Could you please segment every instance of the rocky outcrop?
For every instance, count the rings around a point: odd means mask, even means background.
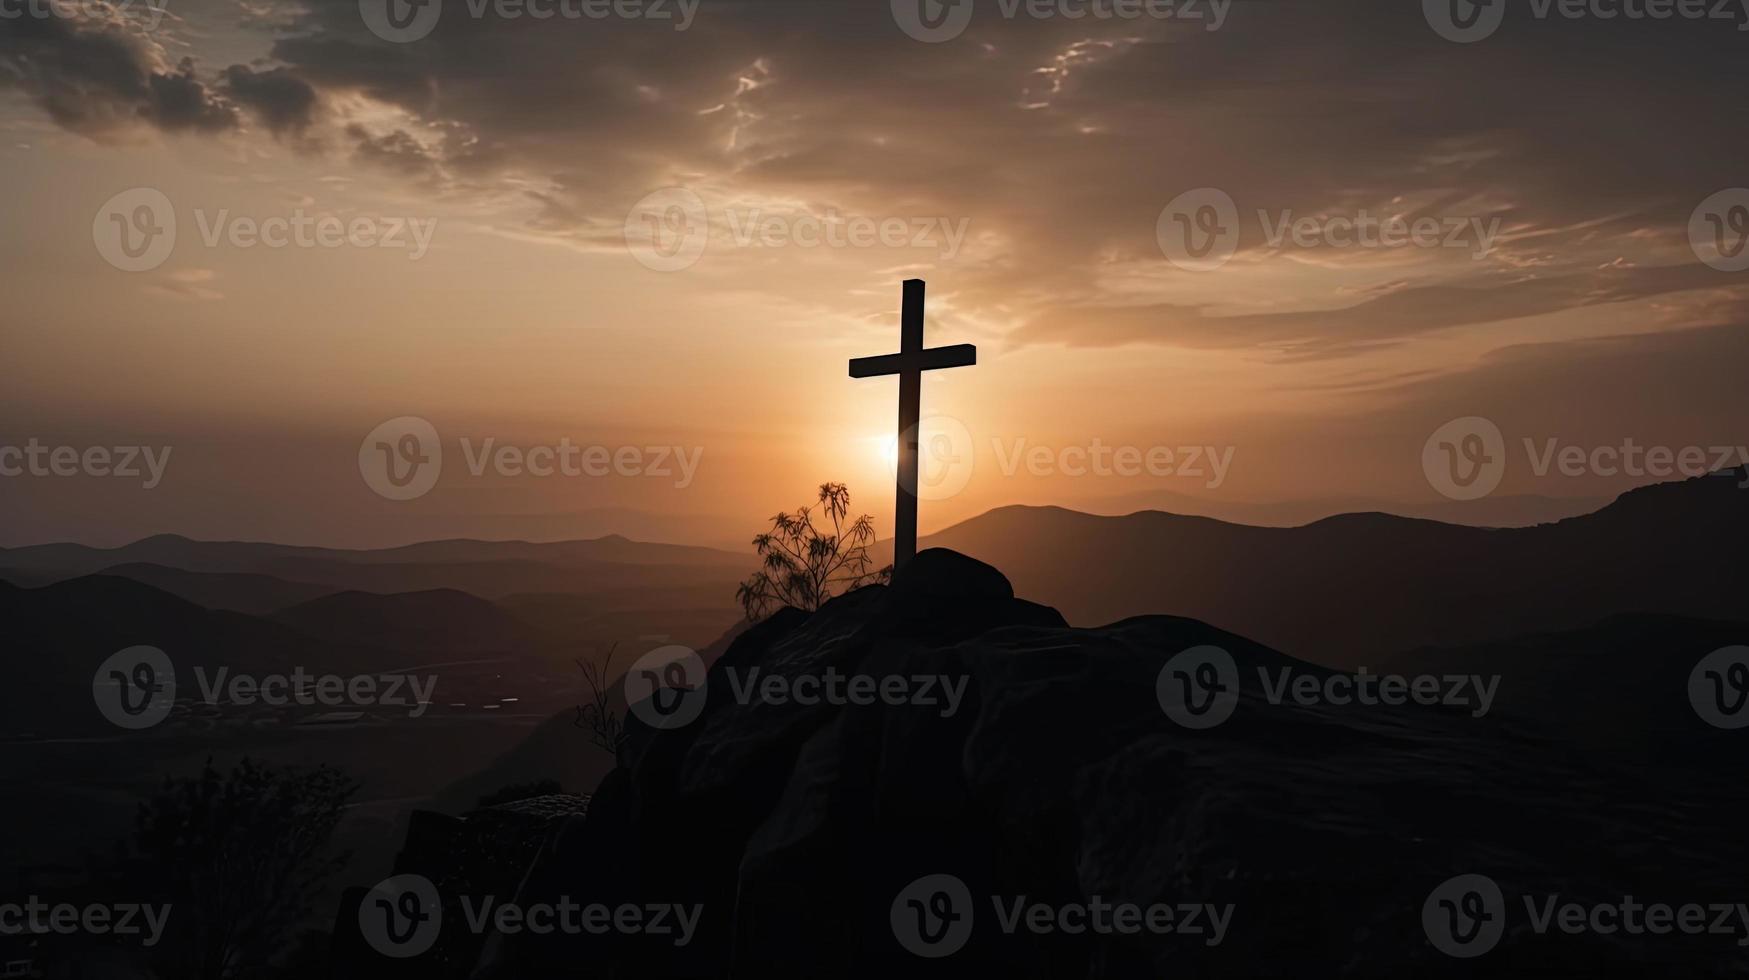
[[[684,726],[638,728],[582,819],[563,820],[515,890],[524,902],[699,910],[690,935],[636,928],[585,934],[518,935],[472,965],[477,975],[528,977],[837,977],[1439,976],[1526,971],[1621,975],[1734,975],[1741,958],[1733,937],[1537,933],[1524,902],[1618,903],[1624,895],[1673,904],[1731,902],[1744,834],[1697,800],[1672,799],[1539,731],[1461,706],[1303,703],[1270,695],[1282,672],[1316,686],[1335,676],[1194,620],[1144,616],[1097,629],[1070,629],[1052,610],[1018,599],[995,569],[951,552],[926,551],[890,586],[859,589],[810,614],[788,609],[743,634],[710,670],[697,716]],[[1454,957],[1433,940],[1423,909],[1445,914],[1434,892],[1458,875],[1484,875],[1501,889],[1500,936],[1480,961]],[[1217,725],[1188,726],[1162,706],[1162,669],[1175,654],[1209,644],[1232,657],[1233,712]],[[799,696],[838,679],[865,678],[886,694],[865,700]],[[1175,918],[1172,929],[1122,929],[1126,908]]]

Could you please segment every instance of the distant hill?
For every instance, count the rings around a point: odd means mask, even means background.
[[[332,587],[312,583],[290,581],[269,575],[240,572],[199,572],[142,562],[134,562],[105,567],[97,574],[122,577],[147,584],[207,608],[263,615],[331,593]],[[15,579],[14,584],[27,584]]]
[[[226,666],[261,673],[284,672],[300,664],[314,668],[354,662],[356,671],[388,667],[393,659],[377,651],[318,643],[288,627],[235,612],[206,609],[153,587],[117,576],[89,576],[29,590],[0,584],[0,617],[8,632],[4,716],[0,732],[50,732],[107,730],[91,698],[95,668],[114,652],[136,645],[152,645],[168,652],[181,675],[199,666],[213,670]]]
[[[416,652],[426,662],[463,654],[474,656],[529,651],[537,644],[531,627],[486,600],[450,588],[387,595],[359,592],[335,593],[277,612],[270,618],[315,637],[342,642],[363,643]]]
[[[591,540],[536,543],[517,541],[435,541],[388,549],[356,551],[249,542],[201,542],[174,535],[161,535],[109,550],[74,544],[50,544],[0,550],[0,580],[31,584],[76,577],[122,566],[178,594],[265,611],[285,592],[266,589],[263,579],[204,582],[142,567],[154,566],[192,573],[259,576],[319,587],[318,592],[298,594],[289,601],[303,601],[320,594],[344,591],[395,593],[453,589],[490,599],[517,593],[596,593],[624,589],[650,596],[645,606],[685,603],[733,607],[733,590],[754,560],[749,556],[706,548],[637,542],[616,535]]]
[[[1742,471],[1635,489],[1593,514],[1528,528],[1474,528],[1379,514],[1344,515],[1293,528],[1254,527],[1155,512],[1105,518],[1052,507],[1005,507],[925,538],[922,546],[951,548],[1004,569],[1021,596],[1054,605],[1075,624],[1097,625],[1140,614],[1173,614],[1205,621],[1300,657],[1336,667],[1370,664],[1403,650],[1578,628],[1619,613],[1647,612],[1705,619],[1741,619],[1749,582],[1749,491],[1738,489]]]
[[[1441,500],[1407,504],[1362,498],[1342,498],[1266,503],[1232,501],[1219,494],[1204,496],[1156,490],[1118,495],[1075,505],[1077,510],[1104,515],[1123,515],[1143,510],[1156,510],[1188,516],[1208,517],[1230,523],[1280,527],[1299,526],[1341,514],[1374,512],[1479,527],[1521,527],[1553,522],[1593,512],[1609,503],[1609,498],[1583,497],[1549,497],[1534,495],[1493,495],[1473,501]]]
[[[284,562],[376,564],[455,563],[521,561],[568,565],[601,563],[717,567],[746,565],[747,556],[710,548],[640,542],[614,535],[593,539],[548,542],[457,540],[428,541],[394,548],[354,550],[239,541],[201,541],[164,533],[112,549],[65,543],[0,548],[0,567],[55,570],[66,574],[87,574],[115,564],[141,562],[199,571],[252,572]]]
[[[456,563],[486,561],[530,561],[561,565],[606,562],[639,565],[667,565],[717,567],[732,566],[738,568],[747,565],[748,555],[702,547],[634,541],[619,535],[608,535],[600,538],[537,543],[522,541],[485,541],[462,539],[423,542],[395,548],[330,554],[326,557],[347,557],[354,561],[370,563]]]
[[[260,677],[294,670],[351,676],[461,659],[495,659],[503,663],[491,673],[519,677],[524,691],[543,692],[553,687],[547,675],[572,681],[571,673],[556,671],[532,650],[527,629],[481,600],[456,594],[411,597],[351,595],[322,599],[271,618],[205,608],[127,577],[88,576],[29,590],[0,582],[0,621],[7,623],[6,683],[0,687],[0,734],[115,733],[94,707],[92,683],[96,668],[114,652],[137,645],[156,646],[168,655],[177,669],[178,699],[198,697],[197,667],[212,678],[223,668]],[[463,668],[430,671],[441,676],[440,693],[452,700],[480,702],[473,694],[493,681]],[[189,717],[179,711],[164,727],[167,732]]]

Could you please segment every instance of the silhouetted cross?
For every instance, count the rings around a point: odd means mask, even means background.
[[[899,401],[894,549],[894,569],[901,567],[916,553],[918,474],[918,430],[920,415],[921,371],[975,365],[976,347],[968,344],[926,349],[923,345],[925,282],[919,278],[903,282],[900,353],[852,359],[849,363],[849,377],[862,378],[897,374],[899,378]]]

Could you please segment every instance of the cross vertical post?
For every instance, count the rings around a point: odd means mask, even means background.
[[[919,468],[919,442],[921,370],[910,368],[899,373],[897,468],[895,508],[894,557],[895,571],[914,556],[916,551]],[[918,356],[923,348],[925,282],[919,278],[903,281],[901,321],[901,356]]]
[[[903,282],[900,351],[895,354],[851,359],[848,370],[852,379],[897,374],[900,382],[899,396],[893,568],[897,571],[916,554],[921,376],[922,371],[976,364],[976,347],[970,344],[927,349],[923,347],[925,281],[915,278]]]

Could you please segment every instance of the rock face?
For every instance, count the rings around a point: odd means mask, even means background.
[[[468,902],[478,907],[489,897],[495,904],[516,902],[530,867],[552,856],[556,840],[567,826],[584,820],[589,808],[589,797],[547,794],[476,811],[464,819],[418,810],[412,816],[405,845],[393,865],[393,876],[419,876],[430,882],[441,900],[441,928],[432,944],[417,957],[395,959],[382,957],[361,932],[360,906],[373,898],[364,887],[351,888],[344,894],[334,931],[332,980],[384,980],[388,978],[469,977],[480,963],[498,958],[506,937],[468,928]]]
[[[1304,703],[1270,694],[1283,675],[1315,688],[1337,676],[1190,619],[1142,616],[1098,629],[1070,629],[1053,610],[1017,599],[996,570],[951,552],[926,551],[890,586],[858,589],[810,615],[788,609],[743,634],[710,670],[696,718],[661,730],[640,725],[582,818],[564,821],[516,889],[521,902],[648,909],[675,905],[699,911],[691,936],[623,928],[599,934],[520,934],[491,945],[471,967],[474,977],[595,977],[888,978],[907,975],[1036,977],[1529,975],[1738,975],[1748,923],[1731,919],[1736,936],[1572,933],[1534,927],[1546,904],[1737,903],[1745,836],[1715,794],[1720,778],[1655,780],[1574,751],[1557,736],[1460,706]],[[1232,715],[1206,727],[1187,727],[1172,695],[1174,655],[1212,644],[1231,656]],[[1435,892],[1458,875],[1485,875],[1501,892],[1497,904],[1470,905],[1469,890]],[[1474,927],[1485,956],[1466,960],[1441,951]],[[418,976],[469,976],[429,964]]]

